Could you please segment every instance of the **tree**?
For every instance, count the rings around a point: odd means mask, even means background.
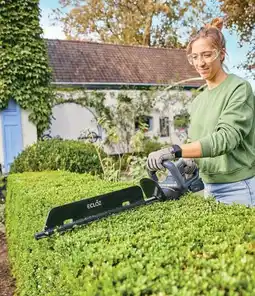
[[[64,25],[64,31],[68,39],[86,39],[92,33],[97,35],[100,41],[121,44],[142,45],[149,46],[178,47],[182,46],[179,40],[178,31],[182,35],[187,32],[189,33],[191,28],[197,25],[199,17],[209,17],[205,11],[205,0],[199,0],[186,1],[176,0],[88,0],[84,1],[78,0],[59,0],[62,9],[61,9],[54,10],[55,19]],[[69,6],[73,7],[69,12],[65,13],[61,10]]]
[[[240,38],[240,46],[244,41],[251,45],[250,51],[248,52],[246,63],[243,68],[250,69],[254,68],[255,62],[255,0],[220,0],[220,7],[221,11],[225,14],[225,18],[226,26],[233,31],[234,30],[239,34]]]

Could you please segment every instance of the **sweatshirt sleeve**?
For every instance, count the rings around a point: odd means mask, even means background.
[[[251,88],[248,83],[244,82],[237,87],[233,93],[225,109],[222,113],[220,117],[213,133],[204,137],[199,140],[201,144],[202,150],[202,157],[214,157],[222,155],[227,153],[235,149],[243,140],[249,133],[253,125],[255,115],[254,110],[254,96]]]

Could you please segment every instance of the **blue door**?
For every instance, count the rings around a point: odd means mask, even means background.
[[[3,173],[8,173],[10,169],[10,166],[14,159],[22,150],[23,145],[22,140],[21,112],[20,108],[14,100],[10,100],[7,108],[1,112],[2,126],[3,145],[4,163],[2,166]]]

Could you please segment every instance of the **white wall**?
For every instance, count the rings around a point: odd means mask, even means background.
[[[53,120],[50,131],[52,136],[59,136],[65,139],[76,139],[79,137],[81,130],[88,129],[95,132],[101,136],[100,130],[98,130],[97,123],[90,111],[85,108],[73,103],[68,103],[55,106],[53,109],[53,115],[56,120]],[[170,143],[180,144],[184,141],[178,137],[178,132],[174,130],[173,121],[174,115],[179,114],[183,107],[183,104],[181,100],[184,92],[186,96],[190,96],[192,92],[185,91],[180,94],[180,92],[172,90],[167,93],[167,96],[176,98],[170,103],[164,104],[159,98],[159,102],[156,105],[155,110],[149,115],[153,117],[153,127],[152,131],[148,131],[146,135],[150,136],[159,135],[160,127],[159,118],[162,116],[169,117],[170,131],[170,137],[160,137],[159,140],[163,143],[167,142]],[[106,96],[105,106],[110,106],[116,104],[116,97],[120,91],[123,93],[123,90],[109,90],[104,92]],[[80,96],[79,92],[72,92],[70,93],[64,92],[58,94],[64,98],[69,98],[71,95],[74,99]],[[130,90],[126,93],[131,97],[137,97],[138,90]],[[164,97],[165,93],[162,92],[157,95]],[[114,152],[108,149],[104,149],[108,152]],[[121,149],[116,147],[115,151],[119,149]],[[122,150],[117,152],[123,152]]]
[[[51,136],[56,136],[58,135],[65,139],[77,139],[80,135],[81,131],[88,128],[92,131],[95,131],[98,135],[97,123],[93,115],[89,110],[78,105],[73,103],[64,104],[58,105],[53,108],[53,115],[55,119],[52,120],[51,131]]]
[[[29,111],[21,109],[21,119],[22,133],[23,145],[23,149],[37,141],[37,132],[36,127],[33,123],[29,121]]]

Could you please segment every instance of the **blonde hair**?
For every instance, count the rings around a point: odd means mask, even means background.
[[[211,21],[211,23],[207,24],[198,31],[195,35],[191,36],[191,38],[187,47],[187,54],[190,54],[192,50],[192,46],[195,41],[201,38],[210,38],[212,42],[213,47],[221,51],[223,50],[225,53],[226,43],[225,38],[221,31],[223,27],[223,19],[221,18],[216,18]],[[224,60],[223,58],[222,63]]]

